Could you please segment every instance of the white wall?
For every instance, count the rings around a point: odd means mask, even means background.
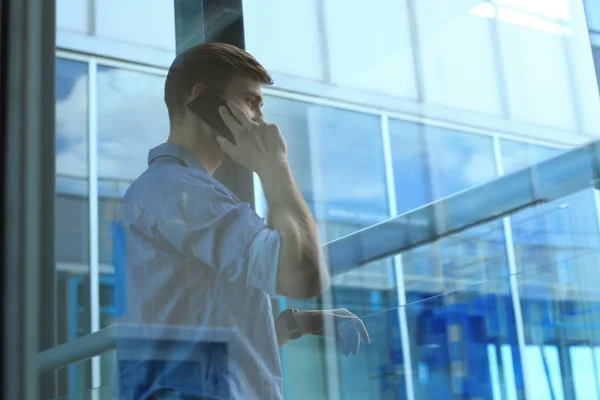
[[[57,29],[65,30],[94,36],[102,38],[113,39],[129,43],[133,43],[171,51],[175,51],[174,10],[174,2],[169,0],[57,0]]]

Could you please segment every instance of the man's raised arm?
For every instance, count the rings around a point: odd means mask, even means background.
[[[231,113],[224,107],[220,107],[219,111],[223,119],[232,132],[236,141],[235,145],[221,137],[217,138],[222,150],[236,162],[257,173],[261,179],[269,210],[268,222],[271,227],[279,232],[282,243],[279,258],[277,276],[277,294],[295,298],[310,298],[318,295],[329,287],[330,278],[325,264],[316,223],[292,176],[287,159],[287,147],[277,125],[253,122],[235,103],[228,102]]]

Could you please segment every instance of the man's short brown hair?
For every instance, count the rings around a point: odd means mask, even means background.
[[[266,69],[249,53],[233,45],[222,43],[214,43],[210,42],[194,46],[177,56],[171,65],[166,79],[164,99],[168,110],[170,120],[173,121],[185,112],[186,98],[196,84],[203,83],[208,87],[222,94],[230,80],[237,74],[245,75],[256,80],[260,83],[269,85],[274,82]]]

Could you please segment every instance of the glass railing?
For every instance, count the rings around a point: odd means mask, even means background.
[[[361,317],[369,333],[371,344],[361,343],[359,354],[344,356],[341,340],[310,335],[284,346],[282,353],[285,399],[494,399],[600,399],[600,276],[597,265],[600,260],[600,242],[598,208],[596,146],[591,144],[482,186],[470,189],[325,245],[332,270],[344,273],[383,259],[394,268],[393,284],[365,299],[343,285],[334,285],[316,302],[288,301],[287,306],[327,308],[328,304],[346,308]],[[113,349],[117,341],[113,328],[45,353],[40,360],[46,370],[60,367]],[[107,381],[98,389],[64,398],[111,399]],[[154,340],[147,331],[143,331],[144,340]]]
[[[50,400],[100,400],[113,399],[111,392],[109,387],[103,386],[96,388],[82,391],[74,393],[69,395],[61,396],[55,398]]]

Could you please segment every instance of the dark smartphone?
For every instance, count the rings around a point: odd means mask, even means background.
[[[229,108],[224,100],[216,93],[212,90],[207,88],[202,94],[188,104],[188,110],[207,124],[213,131],[213,139],[216,139],[216,135],[222,136],[230,141],[232,144],[237,144],[231,131],[224,122],[218,111],[219,106],[225,106],[229,111]]]

